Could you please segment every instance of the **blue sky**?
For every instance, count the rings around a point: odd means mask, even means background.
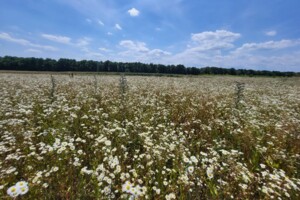
[[[209,66],[229,67],[268,70],[291,71],[300,71],[300,0],[294,0],[202,0],[8,0],[0,0],[0,56],[8,55],[15,56],[52,58],[57,59],[63,57],[65,58],[120,61],[171,64],[181,64],[198,67]]]

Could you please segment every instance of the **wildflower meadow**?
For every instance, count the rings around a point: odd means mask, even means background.
[[[191,76],[169,77],[77,74],[71,76],[67,74],[28,74],[2,72],[0,76],[0,200],[15,199],[128,199],[193,199],[300,199],[300,77],[284,78],[216,76]]]

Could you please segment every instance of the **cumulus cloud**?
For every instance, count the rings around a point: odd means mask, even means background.
[[[10,42],[17,43],[17,44],[25,46],[29,46],[37,48],[41,48],[41,49],[53,51],[57,50],[56,48],[51,46],[45,45],[35,44],[27,40],[20,38],[18,38],[12,37],[10,34],[3,32],[1,33],[0,34],[0,39]]]
[[[66,44],[70,44],[71,42],[71,38],[64,36],[56,35],[46,34],[42,34],[42,37],[48,40],[60,43]]]
[[[136,41],[128,40],[124,40],[119,42],[120,47],[124,48],[126,50],[121,52],[120,51],[119,55],[124,57],[124,59],[131,60],[131,61],[150,62],[163,62],[166,57],[171,55],[171,53],[160,49],[149,49],[146,44],[147,43]]]
[[[234,47],[233,42],[242,36],[238,33],[234,33],[229,31],[223,30],[216,30],[215,32],[209,31],[193,34],[191,35],[191,39],[194,43],[190,47],[194,49],[192,50],[199,51],[216,50],[225,49]]]
[[[275,41],[268,41],[257,43],[254,42],[250,43],[245,43],[238,47],[235,47],[235,43],[241,36],[241,34],[223,30],[219,30],[214,32],[208,31],[191,35],[191,39],[186,49],[168,58],[168,63],[180,64],[184,64],[188,66],[215,66],[224,67],[247,68],[258,69],[278,70],[282,69],[287,70],[298,71],[295,69],[299,68],[300,61],[298,58],[300,51],[298,47],[300,47],[300,39],[296,40],[286,39]],[[298,48],[298,53],[294,53],[296,48]]]
[[[188,45],[186,49],[181,52],[176,54],[171,57],[170,62],[174,62],[176,64],[181,64],[181,63],[194,66],[204,66],[214,62],[219,59],[218,56],[222,55],[222,51],[234,48],[234,42],[241,37],[241,34],[232,32],[225,30],[218,30],[214,31],[208,31],[192,34],[191,33],[191,38]]]
[[[115,28],[119,30],[122,30],[122,28],[119,24],[115,24]]]
[[[121,46],[127,48],[129,50],[140,52],[146,52],[150,50],[147,48],[145,43],[141,42],[136,42],[129,40],[124,40],[119,43],[120,45]]]
[[[277,35],[277,31],[273,30],[271,31],[269,31],[265,32],[265,35],[269,36],[273,36]]]
[[[140,12],[138,12],[140,11],[135,8],[130,8],[132,9],[128,10],[129,15],[133,17],[134,17],[138,16]]]

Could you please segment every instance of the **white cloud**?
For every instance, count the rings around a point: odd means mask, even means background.
[[[121,44],[119,45],[133,51],[142,52],[146,52],[150,50],[147,48],[145,43],[141,42],[136,42],[129,40],[124,40],[122,41],[118,44]]]
[[[42,37],[51,41],[52,41],[65,44],[71,44],[71,38],[64,36],[56,35],[46,34],[42,34]]]
[[[106,48],[102,47],[97,49],[101,50],[100,51],[106,52],[110,52],[112,51]]]
[[[123,59],[124,60],[130,61],[149,62],[164,63],[165,58],[171,55],[171,53],[160,49],[149,49],[146,44],[147,43],[137,41],[127,40],[122,40],[124,41],[120,41],[119,45],[123,48],[125,48],[125,51],[120,52],[119,54]]]
[[[278,41],[270,41],[259,43],[246,43],[241,46],[234,51],[232,52],[237,53],[246,52],[260,50],[271,50],[282,49],[291,47],[295,46],[300,45],[300,40],[282,40]]]
[[[230,49],[234,47],[234,43],[237,39],[241,37],[241,34],[232,32],[225,30],[218,30],[214,31],[207,31],[195,34],[191,34],[191,39],[186,49],[181,52],[174,55],[170,57],[170,63],[185,64],[194,66],[198,66],[209,65],[209,63],[214,63],[218,56],[222,55],[224,49],[225,50]]]
[[[296,52],[284,52],[280,54],[276,55],[260,54],[255,55],[251,54],[231,54],[222,56],[219,58],[219,62],[217,63],[215,58],[211,58],[217,66],[226,67],[243,68],[261,70],[268,70],[291,71],[299,71],[300,61],[299,59],[298,59],[300,55],[300,51]]]
[[[83,37],[83,38],[78,39],[77,43],[75,43],[75,45],[80,46],[86,46],[90,44],[91,39],[87,37]]]
[[[122,30],[122,28],[119,24],[115,24],[115,28],[119,30]]]
[[[271,31],[265,32],[265,35],[269,36],[273,36],[277,35],[277,31],[273,30]]]
[[[100,20],[98,20],[98,24],[101,24],[99,25],[104,26],[104,23]]]
[[[35,47],[36,48],[40,48],[46,50],[55,51],[58,50],[54,47],[46,45],[35,44],[29,41],[24,39],[16,38],[12,37],[10,34],[3,32],[1,33],[0,34],[0,39],[15,43],[19,44],[19,45]]]
[[[174,55],[168,57],[164,62],[175,64],[184,64],[187,66],[197,66],[201,67],[206,66],[232,67],[239,68],[257,69],[258,70],[267,69],[265,70],[299,71],[300,61],[299,57],[300,55],[300,39],[294,40],[287,39],[276,41],[269,41],[257,43],[254,42],[250,43],[246,43],[237,48],[235,48],[234,42],[242,36],[238,33],[235,33],[223,30],[212,32],[208,31],[191,35],[191,40],[186,49]],[[223,51],[230,49],[232,51]],[[297,50],[298,54],[294,51]]]
[[[114,35],[110,32],[107,32],[107,35]]]
[[[135,8],[130,8],[132,9],[128,10],[129,15],[133,17],[134,17],[138,16],[140,12],[138,12],[140,11]]]
[[[78,46],[80,47],[89,45],[91,40],[93,39],[86,37],[79,38],[76,42],[72,42],[72,39],[70,37],[57,35],[47,34],[42,34],[42,37],[46,39],[51,41],[68,45]]]
[[[41,53],[43,51],[36,49],[27,49],[26,52],[35,53]]]
[[[66,5],[74,9],[83,16],[87,16],[85,17],[93,22],[92,20],[95,19],[100,19],[104,22],[111,23],[115,20],[121,20],[122,18],[121,14],[116,6],[115,2],[111,1],[103,0],[89,0],[88,2],[85,0],[54,0],[59,4],[63,4],[64,6]],[[88,24],[88,20],[85,19]],[[97,20],[96,23],[98,23]]]
[[[97,20],[95,20],[95,22],[102,26],[106,25],[103,23],[104,22],[99,19]],[[92,19],[88,18],[85,19],[85,20],[88,24],[92,24],[94,21]]]
[[[234,33],[229,31],[223,30],[217,30],[214,32],[209,31],[193,34],[191,35],[191,39],[194,43],[193,44],[189,46],[193,51],[199,51],[216,50],[225,49],[235,47],[232,43],[236,40],[242,36],[238,33]]]
[[[148,54],[156,57],[167,55],[171,55],[171,53],[166,51],[160,50],[162,49],[154,49],[150,51],[149,50]]]
[[[1,39],[12,42],[17,43],[21,45],[28,46],[30,46],[31,43],[27,40],[23,39],[14,38],[7,33],[3,33],[5,32],[1,33],[0,34],[0,39]]]

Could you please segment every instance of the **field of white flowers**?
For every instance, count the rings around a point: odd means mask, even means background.
[[[208,76],[182,77],[97,76],[87,75],[78,75],[72,76],[57,74],[52,76],[45,74],[20,74],[0,73],[0,199],[194,199],[300,199],[300,78],[257,78]]]

